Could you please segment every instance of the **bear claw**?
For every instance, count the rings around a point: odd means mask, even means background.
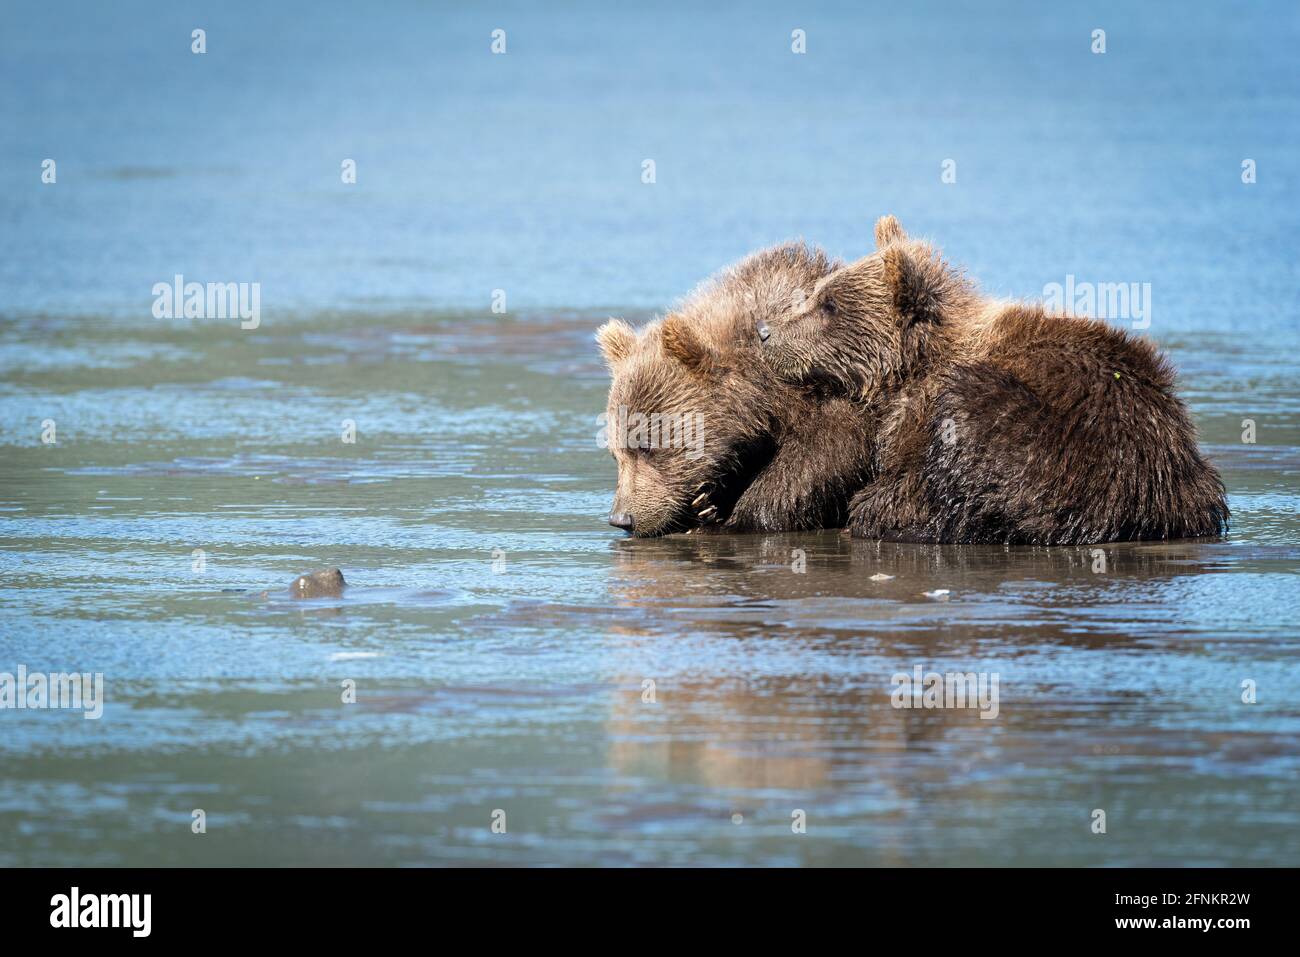
[[[716,506],[711,505],[697,514],[700,519],[709,519],[716,515],[717,511]]]

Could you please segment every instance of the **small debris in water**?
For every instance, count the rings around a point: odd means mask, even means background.
[[[871,575],[869,580],[874,581],[881,581],[890,580],[896,577],[896,576],[880,573]]]
[[[341,572],[337,567],[301,575],[290,585],[289,589],[291,597],[301,599],[325,597],[337,597],[341,595],[346,583]]]
[[[950,593],[950,589],[938,589],[924,593],[925,597],[926,597],[938,600],[946,600]]]

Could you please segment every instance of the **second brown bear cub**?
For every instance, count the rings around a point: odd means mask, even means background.
[[[882,424],[873,444],[874,477],[851,502],[849,529],[858,537],[914,542],[1040,544],[1077,544],[1219,535],[1226,530],[1229,513],[1219,473],[1201,455],[1187,410],[1175,393],[1170,363],[1147,342],[1097,320],[1047,315],[1042,307],[988,301],[928,243],[909,239],[892,216],[876,225],[877,252],[821,278],[799,309],[759,331],[768,364],[779,377],[825,394],[850,396],[873,407]]]

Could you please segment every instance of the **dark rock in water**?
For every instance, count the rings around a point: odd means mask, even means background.
[[[301,599],[328,597],[340,597],[346,583],[339,568],[331,568],[299,576],[289,587],[291,597]]]

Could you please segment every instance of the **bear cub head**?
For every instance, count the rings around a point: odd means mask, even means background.
[[[758,329],[764,360],[778,377],[791,384],[814,387],[829,395],[866,399],[920,372],[956,332],[954,326],[978,307],[979,297],[972,283],[945,262],[929,242],[909,238],[893,216],[884,216],[875,226],[876,252],[831,272],[814,285],[810,294],[790,312]]]
[[[778,381],[764,362],[756,329],[792,311],[800,297],[836,266],[822,253],[795,242],[757,252],[706,282],[663,318],[647,325],[639,333],[621,319],[610,319],[595,335],[612,378],[604,421],[605,443],[619,470],[609,523],[640,538],[724,524],[738,498],[775,455],[775,425],[791,406],[791,387]]]

